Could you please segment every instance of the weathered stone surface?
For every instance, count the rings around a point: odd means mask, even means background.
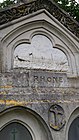
[[[68,30],[56,19],[51,15],[44,9],[40,9],[33,13],[23,17],[16,20],[11,21],[4,25],[1,25],[0,38],[1,38],[0,42],[2,50],[0,48],[0,65],[1,69],[0,78],[0,130],[9,123],[16,120],[16,118],[18,122],[20,119],[20,123],[24,123],[24,126],[32,127],[35,137],[32,139],[38,140],[38,134],[39,136],[39,140],[44,137],[44,140],[68,140],[68,134],[69,128],[74,119],[79,116],[79,39],[75,36]],[[65,54],[68,63],[69,71],[64,71],[56,69],[52,70],[47,63],[42,67],[36,68],[25,65],[21,65],[17,67],[14,67],[15,57],[16,57],[15,53],[19,45],[27,44],[31,44],[32,38],[37,35],[45,36],[50,40],[51,44],[51,51],[55,48],[61,50]],[[64,114],[66,122],[64,126],[60,130],[56,131],[49,126],[49,111],[55,104]],[[23,55],[18,58],[22,62],[29,59],[27,57],[24,59],[25,56],[32,55],[29,48],[25,46],[27,48]],[[45,49],[45,47],[40,47],[40,51],[44,53],[45,59],[48,58],[48,53]],[[60,18],[59,14],[57,15],[58,10],[54,13],[56,18]],[[35,52],[33,56],[40,56],[39,51]],[[45,42],[46,49],[50,49],[50,43],[49,45]],[[19,11],[23,15],[24,10],[20,9],[23,7],[19,7]],[[27,112],[32,112],[31,116],[31,121],[28,117],[29,113]],[[36,113],[36,117],[34,119],[37,122],[34,124],[33,117]],[[55,114],[51,114],[51,122],[54,122],[52,116]],[[59,115],[59,121],[61,121],[62,115]],[[51,139],[48,132],[52,134]],[[31,50],[32,52],[34,49],[33,45]],[[35,60],[35,65],[39,65]],[[38,130],[36,124],[40,126]],[[44,6],[45,6],[46,1],[43,2]],[[62,61],[62,57],[58,62]],[[40,134],[40,130],[42,131],[42,135]],[[49,58],[52,56],[49,54]],[[58,122],[54,123],[58,125]],[[39,49],[39,44],[37,49]],[[45,55],[45,50],[47,52]],[[55,58],[58,56],[56,54]],[[69,21],[69,25],[71,24]],[[38,121],[38,117],[40,121]],[[32,119],[32,125],[31,123]],[[40,6],[42,5],[37,5]],[[41,43],[42,45],[42,40]],[[23,45],[22,47],[23,50]],[[17,53],[18,55],[18,50]],[[59,64],[58,67],[59,69]]]
[[[52,71],[40,70],[27,70],[25,71],[17,69],[10,73],[9,72],[7,73],[1,74],[1,84],[0,86],[4,88],[5,86],[5,88],[18,87],[67,87],[68,85],[67,75],[63,73],[57,73],[56,71],[56,73]]]
[[[53,103],[72,103],[73,101],[75,102],[79,102],[79,96],[78,98],[79,90],[79,89],[73,88],[70,86],[71,84],[67,78],[66,74],[62,73],[55,73],[51,71],[33,70],[32,70],[17,69],[12,72],[6,73],[1,74],[0,79],[0,104],[7,106],[5,107],[12,105],[23,105],[28,106],[29,104],[33,105],[32,104],[44,103],[48,104]]]
[[[68,117],[70,113],[79,104],[79,88],[72,88],[71,85],[71,80],[69,81],[66,74],[62,73],[56,73],[51,71],[43,70],[30,70],[20,69],[16,69],[12,71],[7,73],[1,73],[0,76],[0,112],[2,112],[4,110],[14,106],[21,106],[32,109],[32,110],[36,112],[44,119],[48,126],[49,124],[49,117],[48,112],[51,107],[52,106],[56,104],[61,106],[64,110],[64,113],[66,122],[68,122]],[[65,136],[64,132],[65,132],[67,124],[65,124],[65,125],[60,131],[61,139]],[[57,134],[54,130],[50,128],[50,130],[52,133],[53,137],[56,137],[53,139],[56,139]],[[63,130],[63,135],[62,133]],[[58,137],[59,139],[59,134]],[[53,121],[52,119],[51,121]]]

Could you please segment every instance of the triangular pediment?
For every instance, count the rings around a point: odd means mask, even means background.
[[[78,67],[78,62],[75,63],[75,55],[76,55],[76,61],[78,61],[78,56],[76,54],[79,52],[79,48],[78,29],[78,23],[72,19],[55,4],[50,1],[46,0],[41,2],[41,0],[37,1],[37,0],[29,2],[29,0],[28,1],[27,3],[19,3],[19,4],[9,8],[1,11],[0,14],[2,13],[0,22],[1,26],[0,27],[1,31],[0,32],[1,44],[3,52],[3,57],[0,58],[3,59],[3,65],[1,60],[1,67],[7,71],[12,69],[15,68],[15,62],[14,57],[15,59],[17,55],[15,55],[14,50],[16,53],[15,48],[21,44],[32,44],[33,38],[36,35],[43,35],[49,39],[51,41],[53,49],[54,48],[56,48],[60,50],[66,54],[68,62],[67,62],[69,69],[68,67],[68,71],[66,71],[69,76],[77,75]],[[23,65],[19,65],[19,67],[23,66],[25,69],[26,65],[26,61]],[[48,63],[44,68],[48,69],[49,68]],[[25,62],[26,60],[26,56],[25,56],[24,60]],[[36,58],[36,52],[34,52],[35,56]],[[36,59],[34,59],[34,62],[36,62]],[[42,59],[40,64],[42,65]],[[35,63],[35,68],[37,67]],[[48,58],[45,55],[46,59]],[[58,68],[54,69],[57,70],[58,70]],[[40,49],[43,50],[43,49],[44,48]],[[47,50],[46,54],[48,52]],[[45,63],[44,60],[43,63]],[[40,67],[43,68],[43,67],[44,66]],[[44,52],[45,54],[45,49]]]
[[[11,6],[7,8],[0,11],[0,25],[5,25],[3,24],[9,23],[10,26],[11,21],[16,20],[22,17],[24,17],[28,15],[30,15],[42,9],[45,9],[46,10],[55,18],[62,24],[70,31],[78,37],[79,37],[79,24],[73,19],[65,12],[61,9],[59,8],[57,4],[50,0],[30,0],[22,2],[21,2],[17,4]]]

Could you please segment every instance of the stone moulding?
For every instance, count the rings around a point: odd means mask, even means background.
[[[25,16],[32,13],[38,11],[36,10],[45,9],[52,15],[62,24],[70,31],[76,36],[79,37],[79,23],[77,22],[72,18],[68,15],[69,14],[63,11],[63,10],[58,7],[58,5],[53,2],[52,2],[49,0],[33,0],[35,1],[27,2],[25,1],[24,3],[20,3],[16,4],[15,5],[8,8],[4,9],[0,11],[0,25],[2,25],[11,21],[19,18],[23,16]]]

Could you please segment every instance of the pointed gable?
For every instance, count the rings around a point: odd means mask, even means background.
[[[66,13],[66,12],[59,8],[57,4],[50,0],[29,0],[27,1],[26,1],[16,4],[15,5],[8,8],[4,9],[0,11],[0,25],[5,25],[3,24],[9,23],[14,20],[25,16],[29,14],[31,15],[33,13],[41,9],[45,9],[52,15],[62,24],[70,31],[78,37],[79,37],[79,26],[78,22],[77,22]]]

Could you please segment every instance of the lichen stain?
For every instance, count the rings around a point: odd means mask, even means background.
[[[43,103],[47,102],[47,103],[51,101],[47,100],[36,100],[30,101],[32,100],[26,101],[21,101],[17,100],[19,101],[13,100],[0,100],[0,104],[4,104],[8,106],[11,105],[16,105],[14,106],[19,105],[28,105],[34,103]]]
[[[0,104],[4,104],[8,106],[13,105],[15,106],[20,105],[20,106],[23,105],[29,105],[35,103],[35,104],[38,103],[50,103],[52,102],[49,100],[35,100],[31,101],[33,100],[23,101],[21,101],[17,100],[19,101],[13,100],[0,100]],[[73,102],[73,101],[64,100],[66,101],[64,101],[61,100],[57,101],[53,101],[52,103],[65,103],[69,104]],[[74,101],[76,102],[79,102],[79,100]]]
[[[7,88],[12,88],[12,86],[10,85],[6,85],[4,86],[0,86],[0,88],[4,88],[9,89]]]
[[[27,103],[23,101],[19,101],[11,100],[0,100],[0,104],[11,105],[16,105],[14,106],[19,105],[29,104],[28,103],[27,101]]]
[[[8,93],[4,91],[2,91],[1,93],[0,91],[0,95],[6,95]]]

